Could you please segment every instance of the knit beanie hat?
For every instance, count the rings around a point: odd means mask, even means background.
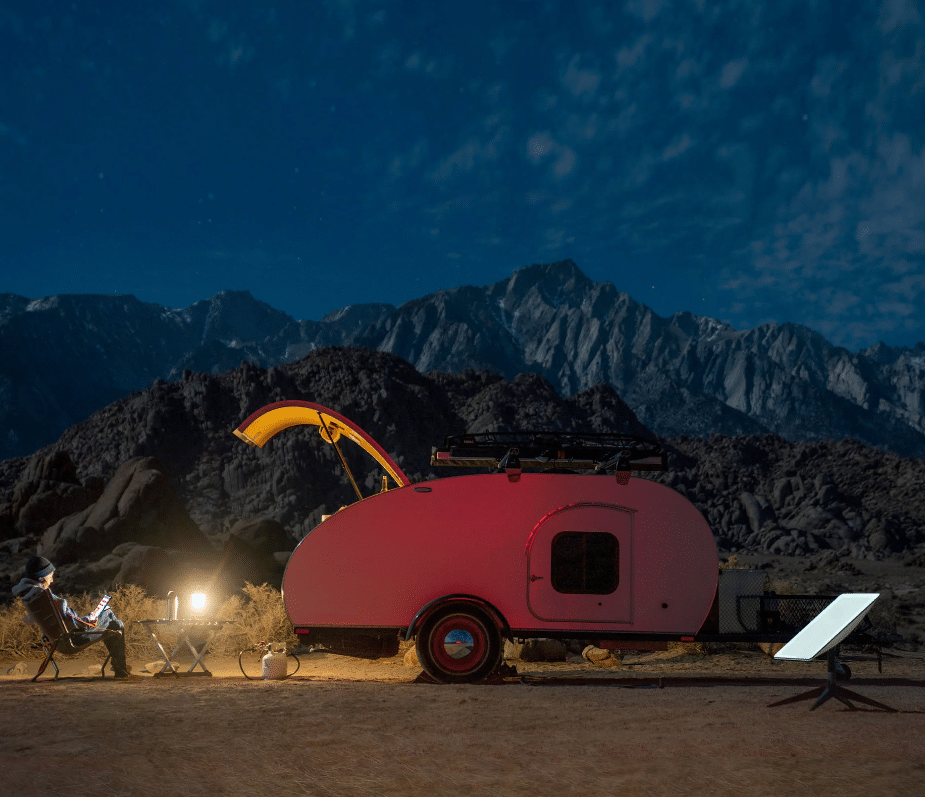
[[[29,558],[26,565],[25,572],[26,577],[32,580],[37,581],[53,573],[55,569],[54,565],[44,557],[34,555]]]

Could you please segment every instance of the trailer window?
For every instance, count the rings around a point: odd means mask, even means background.
[[[552,541],[551,564],[551,581],[553,589],[561,593],[576,594],[609,594],[615,591],[618,585],[619,563],[619,548],[617,538],[611,533],[567,531],[556,534]]]

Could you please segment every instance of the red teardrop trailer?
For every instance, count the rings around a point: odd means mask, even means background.
[[[322,440],[335,446],[346,469],[338,441],[347,438],[366,450],[384,470],[383,491],[364,498],[350,476],[360,500],[328,517],[302,539],[289,560],[282,583],[285,608],[301,641],[336,653],[372,658],[396,655],[400,638],[415,639],[420,662],[431,678],[444,683],[482,681],[501,665],[503,638],[588,639],[603,647],[641,648],[671,640],[730,638],[719,621],[718,556],[713,534],[700,512],[677,491],[648,479],[628,477],[631,470],[665,470],[667,461],[659,443],[626,436],[541,433],[461,435],[433,451],[432,464],[491,466],[500,472],[450,477],[413,484],[385,451],[363,430],[331,409],[305,401],[285,401],[266,406],[246,419],[234,433],[251,445],[261,446],[287,427],[306,424],[317,426]],[[727,598],[735,603],[734,639],[787,640],[768,625],[757,592],[743,622],[742,601],[732,591]]]

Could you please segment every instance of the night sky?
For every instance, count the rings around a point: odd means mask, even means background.
[[[133,294],[142,300],[180,308],[225,289],[241,289],[298,319],[316,319],[348,303],[405,301],[446,287],[497,282],[525,265],[572,258],[591,279],[609,281],[664,316],[683,309],[746,328],[772,321],[802,323],[851,350],[883,342],[910,346],[925,338],[925,25],[916,0],[864,3],[847,0],[560,2],[533,0],[453,3],[341,0],[162,0],[158,2],[0,2],[0,291],[36,298],[57,293]]]

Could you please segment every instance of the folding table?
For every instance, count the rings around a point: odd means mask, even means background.
[[[143,626],[163,656],[165,663],[161,670],[153,675],[157,677],[171,675],[176,676],[212,676],[211,672],[207,669],[203,660],[215,635],[228,621],[224,620],[180,619],[152,619],[136,621],[136,625]],[[185,645],[195,657],[188,670],[182,671],[170,660],[180,652]],[[169,655],[158,638],[157,631],[176,631],[178,635],[177,643]],[[190,639],[191,634],[199,636],[204,632],[208,635],[198,652]],[[195,671],[196,666],[201,667],[201,671]]]

